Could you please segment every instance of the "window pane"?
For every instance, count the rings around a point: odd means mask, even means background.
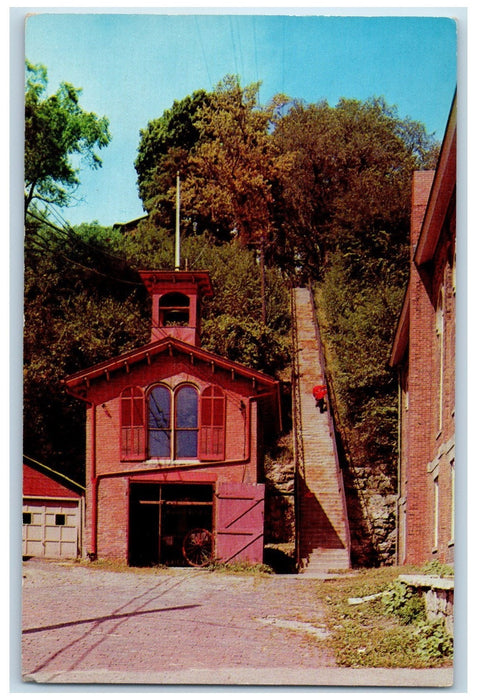
[[[170,439],[170,424],[171,402],[170,390],[163,386],[155,386],[149,395],[148,410],[149,442],[149,455],[152,457],[165,458],[170,457],[171,452]]]
[[[191,458],[197,456],[197,430],[180,430],[176,432],[176,458]]]
[[[197,428],[198,424],[198,396],[197,391],[194,387],[188,386],[184,386],[177,391],[176,398],[176,428]]]
[[[149,396],[149,403],[148,422],[149,428],[170,428],[170,392],[166,387],[160,386],[156,386],[151,392]]]
[[[149,430],[149,453],[151,457],[166,458],[170,457],[170,431],[160,430]]]

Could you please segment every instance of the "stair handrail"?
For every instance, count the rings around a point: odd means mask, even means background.
[[[301,548],[300,537],[301,527],[300,496],[298,484],[297,474],[305,481],[305,468],[301,406],[301,393],[299,377],[300,376],[298,355],[299,351],[298,345],[297,322],[295,288],[290,284],[291,337],[292,341],[292,350],[291,354],[292,364],[291,381],[292,387],[292,402],[293,428],[295,475],[295,554],[296,560],[299,564],[301,560]]]

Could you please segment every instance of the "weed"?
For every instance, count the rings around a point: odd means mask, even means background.
[[[273,569],[269,566],[264,564],[251,564],[247,562],[225,563],[217,561],[213,561],[205,568],[210,571],[215,571],[223,573],[238,574],[269,575],[274,573]]]
[[[386,613],[396,615],[405,624],[410,624],[425,619],[425,602],[422,596],[418,593],[414,591],[402,581],[395,581],[389,589],[384,593],[382,601]]]
[[[448,633],[442,620],[433,620],[419,623],[416,629],[414,630],[413,635],[417,641],[416,650],[418,655],[424,660],[429,661],[436,659],[452,657],[453,652],[453,642],[452,638]]]
[[[351,576],[341,577],[315,584],[317,595],[326,605],[326,626],[332,633],[326,642],[316,642],[324,646],[331,646],[338,664],[344,666],[399,668],[416,668],[437,667],[451,663],[451,655],[417,654],[418,644],[426,634],[416,634],[417,629],[425,629],[423,600],[409,596],[399,587],[394,586],[398,575],[417,571],[408,567],[385,568],[354,571]],[[383,596],[352,605],[347,600],[351,598],[362,598],[382,592]],[[439,646],[434,639],[427,644]],[[402,614],[395,614],[398,609]]]
[[[444,564],[435,560],[425,563],[422,570],[424,574],[441,576],[444,577],[449,577],[454,576],[454,567],[449,564]]]

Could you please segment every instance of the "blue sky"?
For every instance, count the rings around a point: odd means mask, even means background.
[[[442,138],[456,84],[456,23],[446,16],[333,16],[274,14],[185,14],[165,14],[166,10],[137,14],[123,13],[41,13],[41,9],[25,23],[25,52],[29,61],[47,66],[50,92],[54,92],[63,80],[83,89],[80,102],[83,108],[108,117],[112,136],[111,144],[101,152],[103,167],[97,171],[81,170],[78,204],[62,211],[65,218],[73,224],[97,220],[102,226],[129,220],[144,213],[137,195],[135,161],[141,129],[177,101],[199,88],[212,89],[226,74],[239,74],[242,85],[261,80],[260,100],[264,103],[278,91],[311,103],[326,99],[333,106],[341,97],[363,99],[382,95],[389,104],[397,105],[399,115],[423,122],[429,132]]]

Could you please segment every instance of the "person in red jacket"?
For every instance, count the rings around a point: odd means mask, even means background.
[[[325,398],[327,394],[327,389],[325,385],[316,385],[312,391],[313,396],[316,402],[316,406],[320,408],[320,414],[327,410],[325,403]]]

